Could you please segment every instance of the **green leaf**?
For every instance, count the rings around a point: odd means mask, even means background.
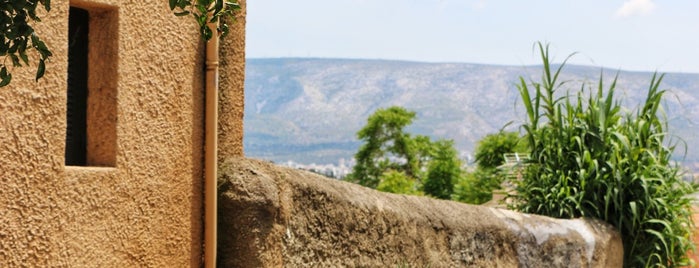
[[[21,66],[19,57],[13,53],[8,55],[10,56],[12,62],[15,67]]]
[[[170,10],[174,10],[177,5],[178,1],[179,0],[169,0],[169,6]]]
[[[229,32],[229,26],[226,24],[221,24],[219,28],[219,30],[222,34],[220,35],[223,37],[227,36],[227,35]]]
[[[51,56],[52,54],[49,50],[45,43],[37,38],[37,42],[32,42],[32,44],[39,52],[44,58]],[[31,35],[34,36],[36,35]]]
[[[19,56],[25,64],[25,65],[29,65],[29,60],[25,49],[23,49],[19,51]]]
[[[38,81],[44,75],[45,71],[45,60],[43,59],[42,58],[39,62],[36,75],[36,80],[34,81]]]
[[[39,43],[37,42],[41,42],[40,41],[39,37],[35,34],[32,34],[31,36],[31,40],[33,45]]]
[[[195,7],[204,18],[206,18],[207,8],[207,6],[205,5],[196,5]]]
[[[226,5],[229,9],[237,10],[241,9],[241,7],[239,3],[238,2],[234,2],[228,1],[227,0]]]
[[[210,40],[213,36],[213,33],[211,29],[206,25],[205,25],[201,27],[201,30],[206,41]]]
[[[3,87],[9,84],[12,78],[12,75],[8,73],[6,68],[4,65],[0,70],[0,87]]]
[[[672,164],[671,157],[676,145],[665,143],[667,121],[661,106],[663,91],[659,85],[662,75],[655,75],[651,80],[646,100],[632,113],[622,114],[621,101],[613,100],[619,72],[609,85],[604,85],[602,72],[596,85],[587,86],[584,82],[577,90],[564,82],[558,82],[559,77],[564,77],[563,66],[568,59],[558,67],[550,64],[548,45],[539,43],[539,52],[544,63],[540,82],[525,83],[522,76],[517,86],[529,120],[522,126],[530,143],[531,161],[517,186],[515,200],[521,203],[514,206],[525,212],[561,217],[588,216],[602,219],[616,227],[621,234],[625,252],[624,266],[629,267],[663,267],[667,265],[675,266],[686,262],[685,252],[692,249],[691,199],[687,195],[697,187],[683,181],[676,165]],[[582,92],[590,90],[589,94],[578,93],[573,97],[554,92],[558,91],[578,90]]]
[[[176,12],[175,15],[176,16],[186,16],[190,14],[190,12],[188,11],[184,11],[180,12]]]

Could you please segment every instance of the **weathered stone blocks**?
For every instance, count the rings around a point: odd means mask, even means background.
[[[504,210],[421,197],[382,193],[350,183],[329,179],[307,172],[275,166],[263,161],[240,158],[227,160],[223,165],[219,182],[219,265],[226,267],[485,267],[621,267],[623,258],[623,249],[619,234],[610,226],[598,220],[586,219],[562,220]]]

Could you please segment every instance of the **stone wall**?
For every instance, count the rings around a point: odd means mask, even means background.
[[[611,227],[599,221],[586,219],[561,220],[498,209],[420,197],[382,193],[356,185],[293,169],[278,167],[264,161],[236,158],[224,162],[219,182],[219,265],[226,267],[516,267],[620,267],[623,259],[623,249],[619,234]]]

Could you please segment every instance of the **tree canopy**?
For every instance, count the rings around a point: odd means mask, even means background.
[[[406,176],[413,177],[415,176],[416,161],[415,148],[416,143],[404,129],[406,126],[410,125],[415,117],[415,112],[409,111],[401,107],[394,106],[384,109],[379,109],[367,119],[367,123],[357,134],[357,138],[364,141],[355,156],[356,164],[350,177],[354,181],[365,186],[376,188],[380,182],[380,176],[385,172],[391,169],[404,172]]]
[[[523,153],[527,151],[526,144],[526,140],[521,138],[517,132],[509,132],[501,131],[495,134],[488,134],[478,142],[475,152],[475,159],[479,168],[488,169],[494,169],[501,165],[505,162],[504,154],[511,153]]]
[[[367,123],[357,134],[358,138],[364,141],[355,156],[357,162],[347,180],[382,191],[407,194],[426,194],[437,198],[450,199],[453,192],[454,185],[459,179],[462,173],[461,162],[458,158],[458,154],[452,140],[442,140],[432,141],[429,137],[422,135],[413,135],[406,132],[405,128],[411,124],[416,116],[415,112],[396,106],[383,109],[379,109],[369,116]]]
[[[449,140],[441,140],[434,143],[434,152],[433,157],[429,163],[423,189],[425,193],[431,196],[442,199],[451,199],[454,191],[454,186],[461,176],[462,172],[461,166],[461,162],[458,158],[458,153],[454,147],[453,141]]]

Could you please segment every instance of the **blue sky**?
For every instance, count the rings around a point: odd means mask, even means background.
[[[248,0],[247,5],[247,58],[294,57],[389,59],[436,62],[460,62],[517,65],[539,64],[532,48],[537,40],[551,43],[552,52],[559,61],[572,52],[578,52],[571,62],[578,64],[601,66],[612,69],[699,73],[699,1],[692,0],[501,0]]]

